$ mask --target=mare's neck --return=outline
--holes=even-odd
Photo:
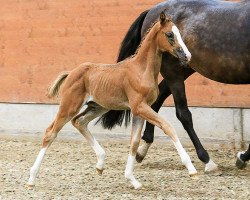
[[[157,30],[157,26],[158,25],[154,26],[146,36],[141,45],[135,57],[135,61],[136,60],[140,63],[140,67],[144,69],[145,73],[147,73],[156,80],[158,77],[160,70],[162,58],[162,52],[158,49],[156,41]]]

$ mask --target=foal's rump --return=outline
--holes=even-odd
[[[90,99],[106,109],[120,110],[124,110],[129,109],[127,95],[124,89],[124,85],[127,81],[126,71],[126,67],[115,67],[112,65],[107,65],[91,63],[83,63],[78,67],[69,72],[64,73],[58,76],[58,77],[52,84],[50,88],[48,96],[53,97],[58,94],[60,88],[61,96],[70,96],[73,98],[82,98],[84,102],[89,96]]]

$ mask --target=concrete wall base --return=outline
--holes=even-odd
[[[226,142],[238,148],[242,147],[245,142],[250,141],[250,109],[232,108],[211,108],[191,107],[190,110],[192,114],[193,118],[194,127],[198,136],[202,141],[204,140],[208,141],[213,140]],[[49,124],[51,123],[55,116],[58,109],[58,105],[32,104],[16,104],[0,103],[0,134],[36,134],[43,133]],[[176,117],[174,107],[163,107],[160,111],[160,115],[170,122],[176,129],[179,137],[184,139],[188,139],[188,135]],[[89,127],[93,134],[98,135],[106,134],[110,137],[128,137],[130,134],[130,128],[118,127],[111,131],[103,129],[100,125],[94,126],[95,122],[94,120]],[[69,122],[62,130],[63,134],[74,136],[79,134]],[[163,132],[159,129],[157,127],[155,131],[157,137],[164,138]]]

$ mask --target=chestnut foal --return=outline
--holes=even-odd
[[[30,171],[30,177],[28,182],[28,186],[33,186],[42,161],[48,148],[64,125],[71,120],[72,123],[86,139],[90,144],[95,152],[97,157],[97,163],[96,167],[98,174],[102,173],[104,166],[105,152],[87,128],[87,126],[90,121],[112,109],[121,110],[131,109],[133,116],[130,150],[125,171],[125,177],[131,182],[135,189],[140,188],[142,183],[138,182],[133,174],[136,153],[139,145],[141,135],[141,131],[145,120],[161,128],[172,140],[181,158],[181,160],[188,170],[190,175],[196,174],[197,172],[188,155],[182,146],[177,136],[174,128],[155,112],[151,109],[151,105],[156,99],[158,95],[158,77],[161,66],[162,52],[168,52],[180,59],[181,62],[187,63],[191,56],[180,36],[175,37],[173,32],[178,32],[178,30],[169,17],[162,12],[158,20],[152,27],[146,36],[136,54],[132,57],[116,64],[101,64],[85,63],[76,68],[69,73],[65,73],[57,78],[50,88],[49,95],[51,97],[55,96],[58,92],[61,84],[64,83],[61,89],[61,100],[59,110],[55,119],[47,129],[42,143],[42,147],[35,162]],[[78,114],[81,108],[86,103],[87,107],[82,113]]]

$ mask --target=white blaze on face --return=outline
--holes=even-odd
[[[182,48],[187,57],[188,61],[192,60],[191,59],[191,54],[183,41],[178,28],[176,26],[172,26],[172,30],[176,37],[178,42]]]

